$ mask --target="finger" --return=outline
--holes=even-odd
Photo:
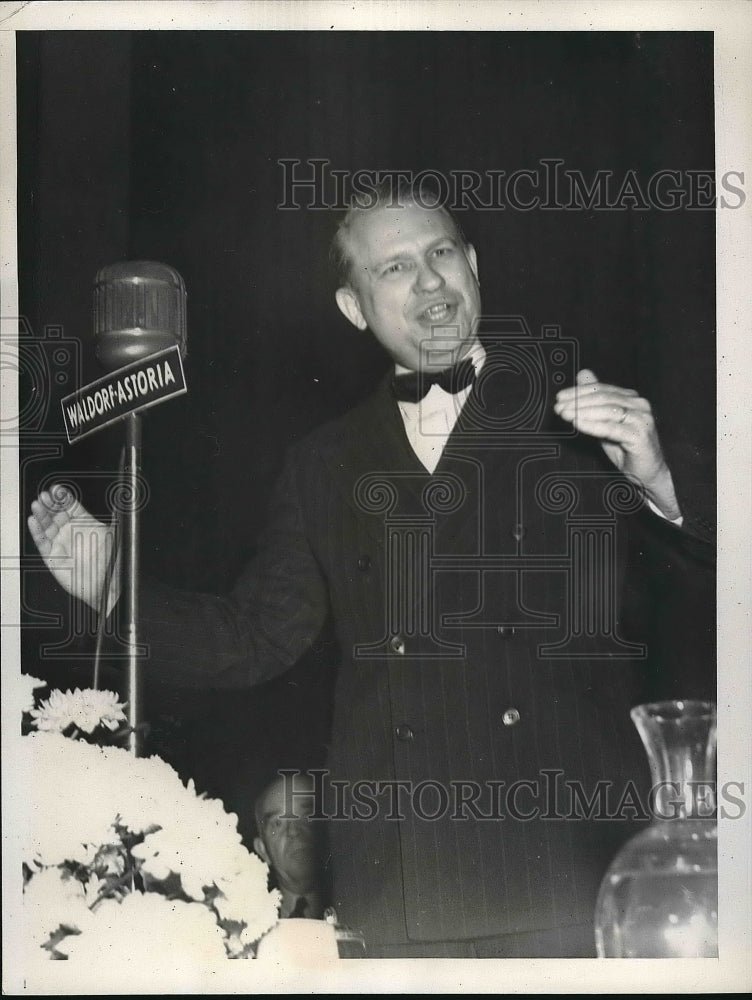
[[[46,505],[39,500],[34,500],[31,504],[31,510],[33,516],[40,526],[43,529],[50,524],[52,520]]]
[[[623,423],[630,411],[626,407],[616,404],[609,404],[597,402],[563,407],[559,415],[566,420],[572,420],[576,418]]]
[[[69,502],[73,498],[73,494],[69,488],[64,484],[56,483],[49,489],[53,499],[56,504],[64,504]]]
[[[648,401],[637,397],[626,396],[611,392],[557,402],[553,408],[560,416],[571,415],[576,411],[580,412],[602,410],[604,417],[609,410],[620,420],[624,411],[636,414],[649,415],[652,411]]]
[[[589,369],[582,369],[576,373],[576,383],[579,385],[584,385],[592,383],[597,383],[598,381],[597,377],[593,371]]]
[[[560,417],[578,426],[580,422],[627,425],[636,430],[643,431],[649,430],[653,424],[652,413],[633,410],[618,404],[606,404],[602,405],[563,407],[559,413]]]
[[[640,431],[634,427],[630,421],[635,419],[629,415],[624,421],[616,420],[611,417],[603,418],[597,418],[590,415],[577,415],[571,422],[576,429],[580,432],[604,441],[608,441],[619,444],[626,450],[630,450],[637,446],[641,439]]]
[[[70,520],[70,516],[68,510],[58,511],[50,510],[49,504],[41,498],[43,493],[38,501],[32,501],[31,508],[32,512],[40,526],[50,537],[54,537],[60,528]]]
[[[56,506],[49,491],[45,490],[40,492],[38,499],[38,501],[48,513]]]
[[[31,515],[28,519],[27,523],[33,540],[39,551],[42,556],[49,556],[52,546],[51,541],[35,516]]]
[[[40,493],[37,503],[37,507],[43,517],[45,524],[49,524],[54,520],[57,513],[64,509],[61,504],[58,498],[59,494],[54,487],[50,490],[45,490]],[[31,508],[34,509],[34,503]]]
[[[40,498],[44,498],[44,502],[48,509],[49,516],[60,526],[77,519],[88,519],[92,517],[73,492],[65,486],[55,485],[47,492],[40,493]]]
[[[49,518],[44,523],[40,523],[40,529],[51,542],[59,533],[60,528],[53,519]]]
[[[571,386],[563,389],[558,392],[556,397],[557,401],[566,402],[575,399],[586,399],[605,395],[610,396],[617,396],[622,399],[630,399],[639,398],[637,390],[619,387],[604,383],[587,383],[589,384]]]
[[[71,513],[68,509],[60,510],[50,510],[46,503],[34,501],[31,506],[32,513],[42,529],[48,533],[49,537],[54,537],[63,526],[71,521],[72,517]]]
[[[51,513],[51,517],[56,523],[61,524],[76,520],[89,520],[94,519],[87,509],[71,494],[63,506],[58,505]]]
[[[54,485],[51,490],[54,511],[59,512],[67,512],[71,518],[80,516],[81,512],[86,513],[77,496],[67,487],[63,485]]]
[[[73,512],[80,505],[74,494],[65,486],[61,484],[54,484],[49,490],[45,490],[40,493],[39,499],[52,514],[61,510],[65,510]]]

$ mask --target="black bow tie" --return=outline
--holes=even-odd
[[[401,401],[418,402],[425,396],[433,385],[437,384],[448,393],[456,394],[472,383],[475,377],[475,369],[471,359],[467,358],[461,362],[449,368],[435,372],[410,372],[392,376],[391,388],[396,399]]]

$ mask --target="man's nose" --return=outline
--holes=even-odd
[[[306,830],[303,824],[307,825],[307,820],[302,818],[296,818],[296,819],[288,821],[286,830],[288,838],[298,838],[305,835]]]
[[[420,291],[425,292],[435,291],[444,284],[444,280],[441,274],[433,267],[429,261],[423,261],[418,266],[416,276],[416,286]]]

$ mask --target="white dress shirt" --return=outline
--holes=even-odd
[[[419,402],[397,401],[409,441],[417,457],[429,472],[434,473],[461,410],[472,389],[472,383],[458,393],[453,395],[436,384],[432,385],[427,394]],[[477,378],[486,357],[486,352],[482,345],[477,341],[465,357],[472,360]],[[406,373],[408,369],[395,365],[396,374]]]

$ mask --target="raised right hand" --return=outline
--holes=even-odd
[[[98,610],[109,556],[114,542],[114,530],[93,517],[64,486],[54,486],[48,491],[43,491],[31,505],[31,515],[28,519],[29,530],[42,558],[55,579],[67,592]],[[116,564],[111,583],[108,613],[112,610],[119,596],[119,572]]]

